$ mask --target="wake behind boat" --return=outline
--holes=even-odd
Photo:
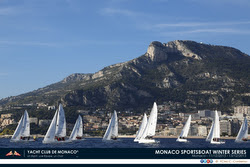
[[[247,142],[248,134],[248,125],[246,117],[245,117],[240,129],[236,138],[235,141],[236,142],[240,143],[241,142]]]
[[[59,143],[70,142],[70,140],[66,140],[66,121],[64,112],[62,104],[59,104],[59,107],[55,114],[47,132],[43,140],[43,143]]]
[[[69,140],[73,141],[76,140],[82,140],[83,138],[83,125],[82,118],[79,114],[77,121],[76,119],[76,122],[69,138]]]
[[[153,107],[151,111],[150,116],[149,116],[147,124],[144,130],[140,139],[139,138],[139,143],[156,143],[156,142],[153,138],[153,137],[155,134],[156,127],[157,123],[157,106],[155,102],[154,101]]]
[[[117,140],[118,136],[118,120],[116,111],[115,110],[111,118],[110,122],[104,135],[103,138],[104,141],[113,140]]]
[[[184,127],[181,132],[180,136],[178,137],[176,141],[179,142],[187,142],[187,139],[186,138],[188,134],[190,127],[191,119],[191,115],[189,115],[188,119]]]
[[[17,127],[10,141],[13,142],[20,142],[35,141],[30,135],[30,123],[29,116],[27,110],[25,110],[25,111],[19,122]]]

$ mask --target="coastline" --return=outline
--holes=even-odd
[[[202,136],[188,136],[187,139],[206,139],[206,137]],[[118,138],[134,138],[137,136],[133,135],[119,135]],[[177,140],[178,136],[154,136],[154,138],[176,138]],[[102,136],[84,136],[84,138],[102,138]],[[0,135],[0,138],[10,138],[13,136],[11,135]],[[45,135],[42,135],[38,134],[36,135],[32,135],[30,136],[35,136],[37,138],[44,138]],[[237,137],[221,137],[221,139],[234,139]]]
[[[206,139],[206,137],[202,136],[188,136],[187,139]],[[154,138],[176,138],[177,140],[178,136],[154,136]],[[127,135],[121,135],[117,137],[122,138],[135,138],[135,135],[125,136]],[[234,139],[237,137],[220,137],[220,139]]]

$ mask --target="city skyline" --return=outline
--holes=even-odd
[[[212,0],[208,2],[193,0],[180,0],[176,1],[162,0],[137,1],[125,0],[92,1],[66,0],[43,1],[17,0],[10,1],[6,0],[0,2],[0,30],[1,34],[0,43],[0,56],[2,63],[0,67],[0,99],[10,96],[14,96],[34,90],[59,81],[73,73],[94,73],[109,65],[131,60],[145,53],[150,42],[155,41],[166,42],[174,40],[192,40],[212,44],[229,46],[234,47],[250,55],[250,48],[247,47],[250,40],[250,23],[249,12],[250,2],[245,0],[224,0],[218,1]]]

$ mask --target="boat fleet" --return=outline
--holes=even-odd
[[[64,110],[62,104],[59,104],[59,106],[55,113],[50,125],[44,138],[42,143],[46,144],[51,143],[64,143],[76,141],[83,140],[83,124],[82,117],[79,115],[68,139],[66,133],[66,122]],[[156,129],[157,121],[157,115],[158,111],[156,101],[154,103],[148,119],[146,113],[144,113],[142,121],[138,130],[135,137],[134,142],[143,143],[159,143],[154,138]],[[28,112],[25,110],[22,116],[10,141],[13,142],[23,142],[36,141],[30,134],[30,124]],[[212,144],[225,144],[225,141],[220,140],[220,125],[218,113],[219,112],[215,111],[215,115],[208,135],[206,141]],[[109,124],[103,137],[103,141],[113,141],[118,139],[118,120],[117,113],[118,112],[114,111],[109,122]],[[234,142],[246,142],[248,135],[248,125],[247,120],[245,117],[243,122],[236,138]],[[188,142],[187,138],[191,123],[191,116],[190,114],[180,134],[176,140],[176,142]]]

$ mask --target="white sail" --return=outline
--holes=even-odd
[[[217,110],[215,112],[214,129],[213,132],[213,137],[211,138],[220,138],[220,125],[219,118]]]
[[[30,135],[30,122],[28,112],[25,110],[24,114],[22,127],[21,136],[25,137],[29,137]]]
[[[71,140],[76,140],[77,137],[82,137],[83,135],[83,125],[81,116],[79,115],[77,120],[76,121],[76,122],[69,138]]]
[[[214,123],[213,121],[208,135],[206,139],[206,141],[211,141],[214,129]]]
[[[246,117],[245,117],[240,129],[236,138],[235,142],[241,142],[244,140],[242,139],[247,139],[248,135],[248,125]]]
[[[189,115],[189,117],[184,127],[181,132],[180,136],[178,137],[187,137],[190,127],[191,119],[191,115]]]
[[[104,135],[103,140],[109,140],[113,138],[117,138],[118,136],[118,123],[117,114],[115,110],[114,113],[111,118],[110,122],[106,131]]]
[[[210,141],[211,144],[224,144],[225,142],[226,141],[221,141],[220,138],[220,125],[218,113],[219,112],[215,111],[215,116],[213,126],[211,130],[212,130],[211,133],[212,135]]]
[[[147,124],[147,116],[145,112],[144,115],[144,116],[141,124],[138,131],[136,136],[134,140],[135,141],[139,141]]]
[[[66,122],[65,115],[62,104],[59,104],[58,114],[57,116],[56,129],[55,136],[60,137],[65,137],[66,135]]]
[[[50,125],[48,130],[43,140],[43,143],[49,143],[54,141],[55,139],[56,126],[58,111],[57,109]]]
[[[18,123],[18,125],[11,139],[11,140],[15,140],[20,139],[21,134],[21,130],[23,122],[23,116],[22,116]]]
[[[150,116],[149,116],[147,124],[139,141],[139,143],[144,143],[148,141],[144,141],[151,138],[155,135],[156,126],[157,122],[157,106],[155,102],[154,101],[153,107],[151,111]],[[153,139],[152,142],[154,142]]]
[[[30,135],[30,124],[28,112],[25,109],[25,111],[19,122],[17,127],[11,139],[12,140],[22,140],[19,138],[24,137],[29,137]]]
[[[118,120],[116,111],[114,111],[114,123],[112,125],[112,132],[111,137],[117,138],[118,136]]]
[[[79,114],[79,125],[80,123],[79,128],[77,134],[77,136],[82,137],[83,135],[83,121],[81,116]]]

